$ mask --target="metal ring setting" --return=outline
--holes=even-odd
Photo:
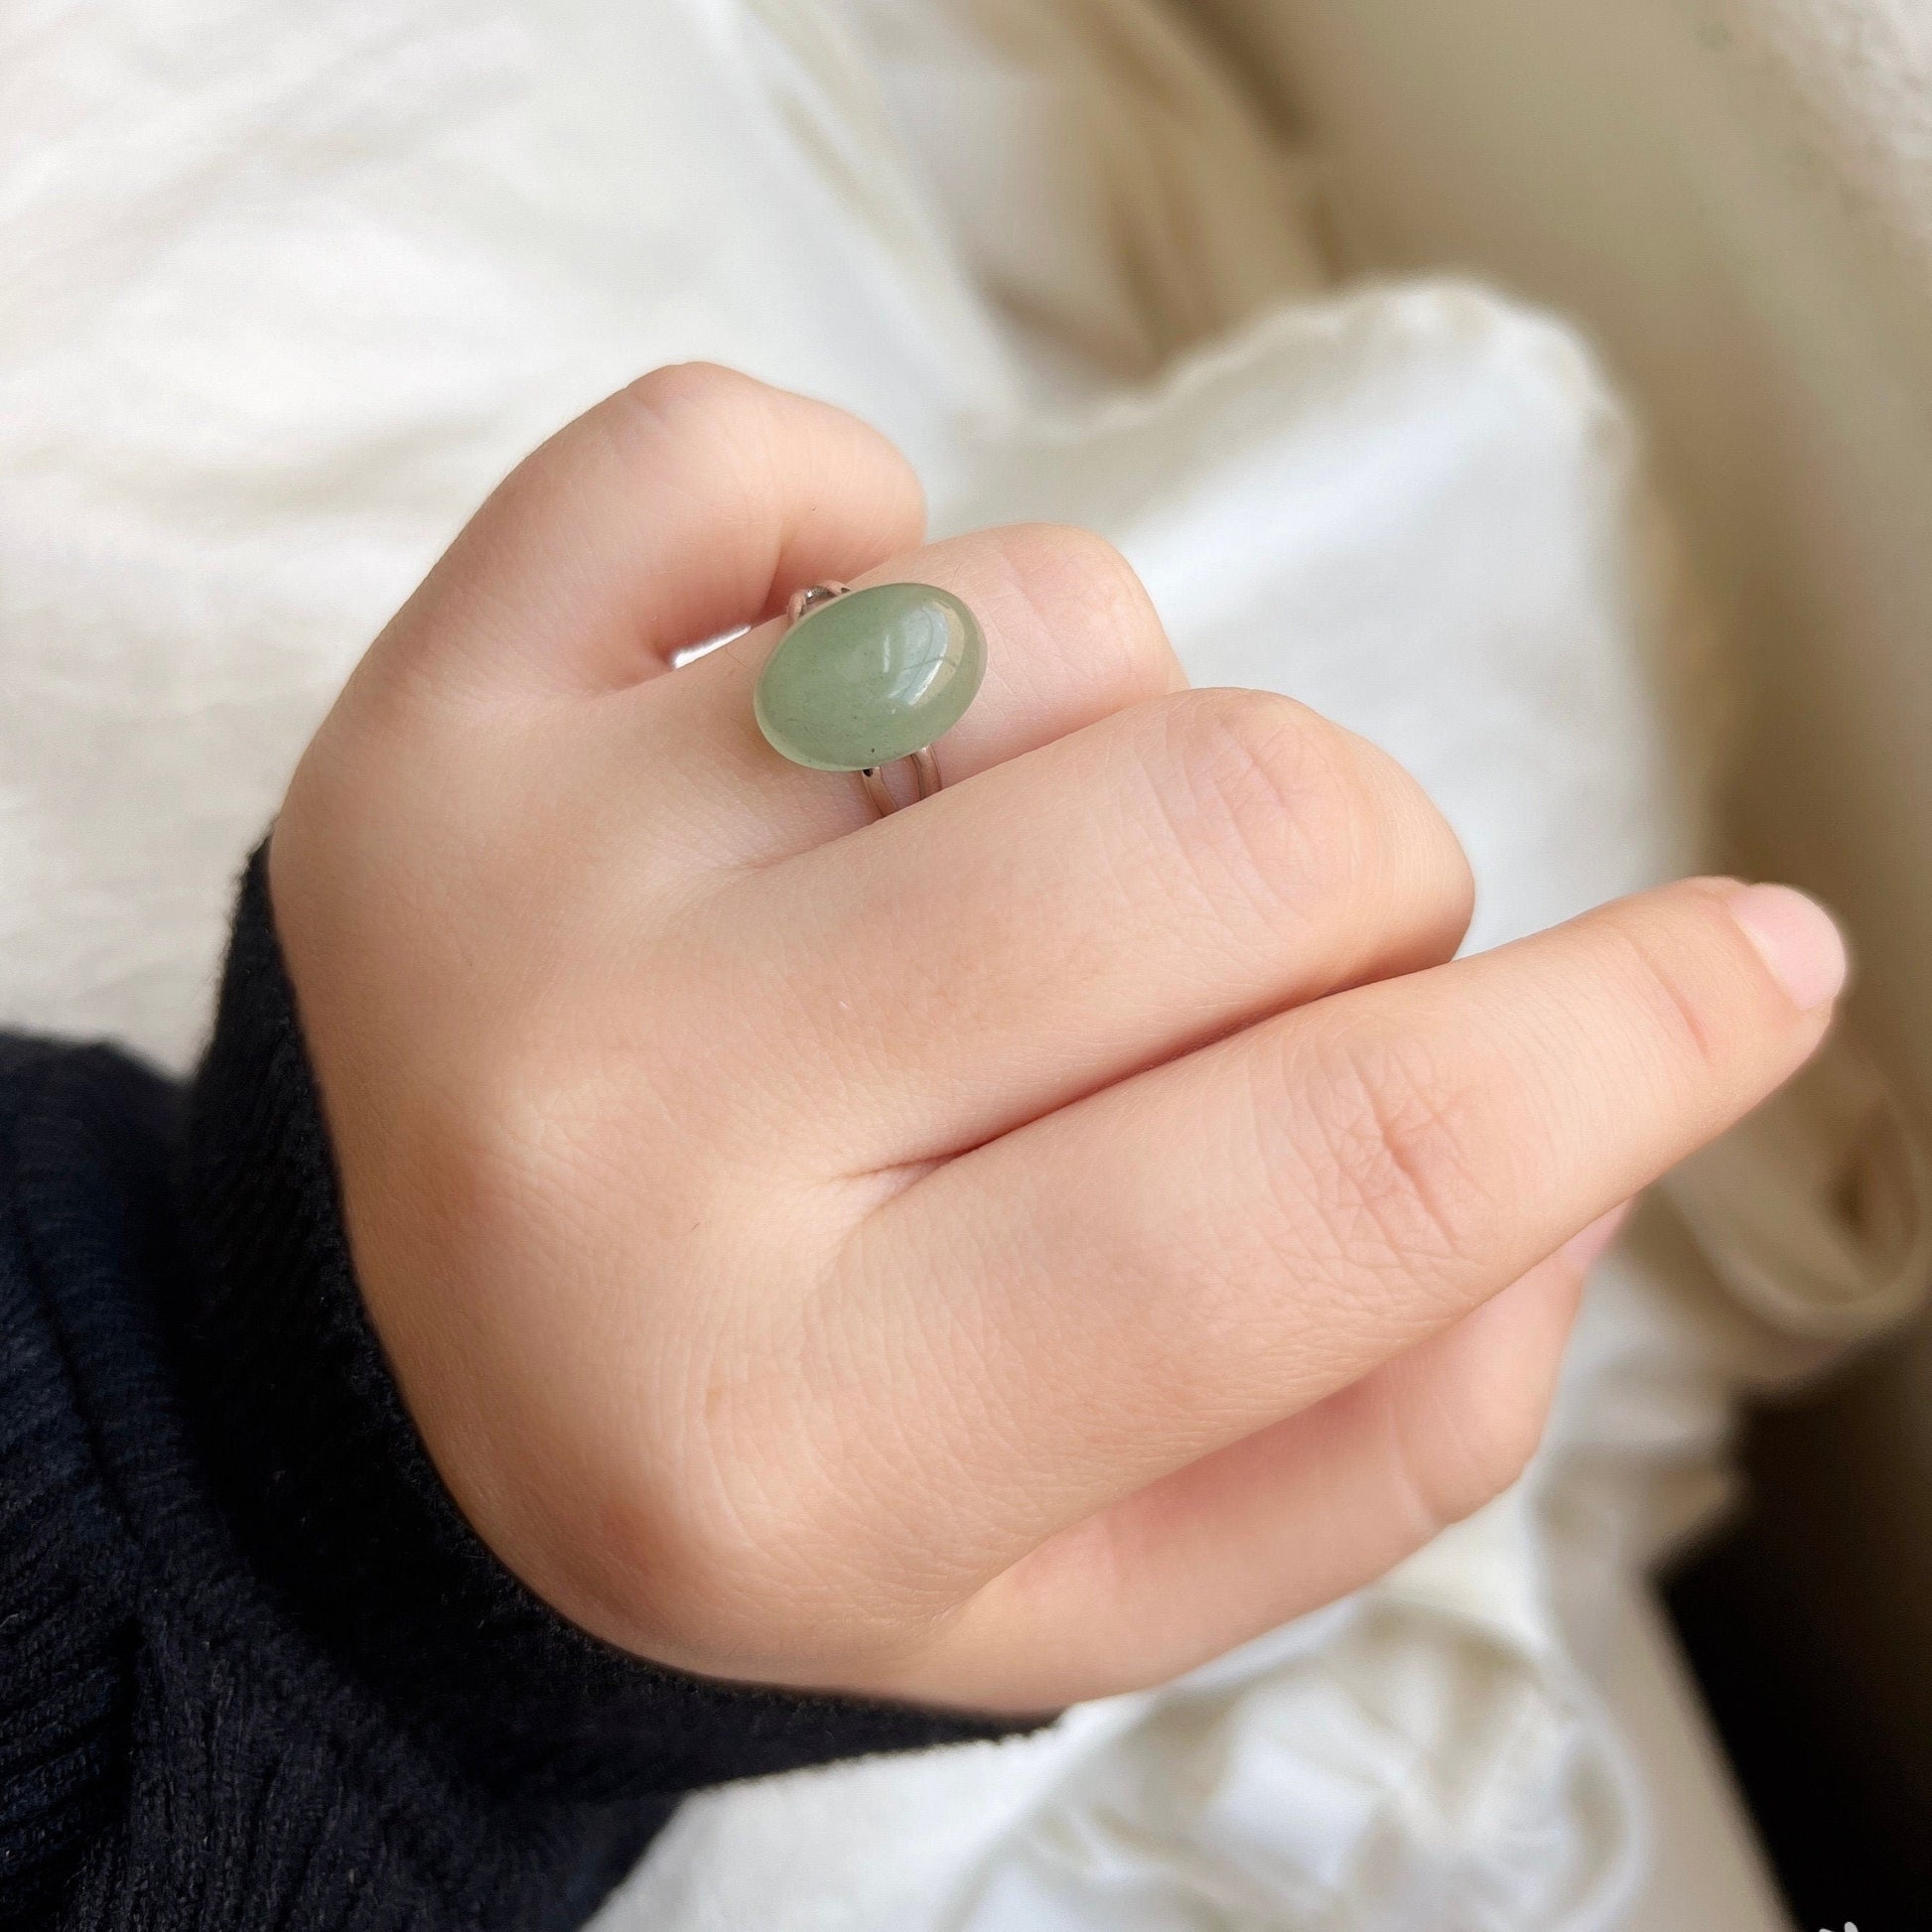
[[[755,701],[757,723],[771,746],[790,760],[813,768],[854,771],[879,816],[898,808],[885,775],[894,762],[909,762],[916,799],[931,797],[943,784],[932,743],[961,716],[976,694],[984,672],[985,642],[976,618],[957,596],[933,586],[909,583],[876,585],[857,591],[842,583],[824,582],[796,590],[787,602],[785,628],[759,676]]]

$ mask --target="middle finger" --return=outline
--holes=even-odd
[[[704,957],[685,977],[750,1035],[781,1038],[810,1105],[786,1137],[790,1150],[845,1173],[943,1157],[1266,1014],[1365,979],[1403,973],[1447,959],[1460,939],[1471,903],[1468,868],[1454,836],[1415,781],[1376,749],[1288,699],[1254,691],[1200,691],[1145,702],[976,776],[917,807],[745,879],[702,908],[692,940]]]

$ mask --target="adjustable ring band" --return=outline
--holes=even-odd
[[[788,624],[795,624],[807,612],[821,604],[850,594],[850,586],[834,581],[828,581],[794,591],[787,602],[786,613]]]
[[[932,749],[928,745],[911,754],[908,760],[912,766],[917,799],[922,800],[936,792],[943,783]],[[860,774],[866,794],[882,818],[898,807],[886,784],[881,766],[861,768]]]
[[[887,815],[897,805],[886,783],[885,769],[900,759],[910,760],[917,799],[936,793],[942,782],[932,744],[968,709],[982,682],[986,657],[983,631],[967,606],[951,593],[925,584],[886,584],[855,591],[839,583],[821,583],[795,592],[787,604],[788,626],[758,679],[754,709],[760,732],[781,756],[808,768],[855,771],[878,814]]]

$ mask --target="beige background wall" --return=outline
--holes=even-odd
[[[1196,0],[1270,105],[1331,165],[1343,242],[1359,267],[1467,267],[1581,319],[1642,406],[1661,471],[1726,621],[1745,676],[1729,827],[1739,867],[1803,882],[1847,915],[1862,964],[1855,1019],[1932,1119],[1932,11],[1909,0]],[[1811,1619],[1842,1640],[1841,1666],[1888,1755],[1932,1800],[1932,1329],[1920,1330],[1859,1366],[1805,1411],[1759,1429],[1752,1452],[1777,1542]]]

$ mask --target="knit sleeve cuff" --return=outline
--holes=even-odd
[[[181,1326],[184,1374],[194,1386],[208,1468],[253,1565],[286,1598],[294,1616],[375,1690],[405,1725],[476,1773],[590,1799],[668,1793],[840,1756],[999,1734],[1006,1726],[888,1705],[720,1684],[644,1664],[580,1631],[528,1591],[481,1542],[451,1500],[403,1404],[360,1301],[340,1217],[335,1170],[269,905],[264,847],[251,860],[242,887],[211,1045],[193,1087],[181,1181],[196,1283]]]

